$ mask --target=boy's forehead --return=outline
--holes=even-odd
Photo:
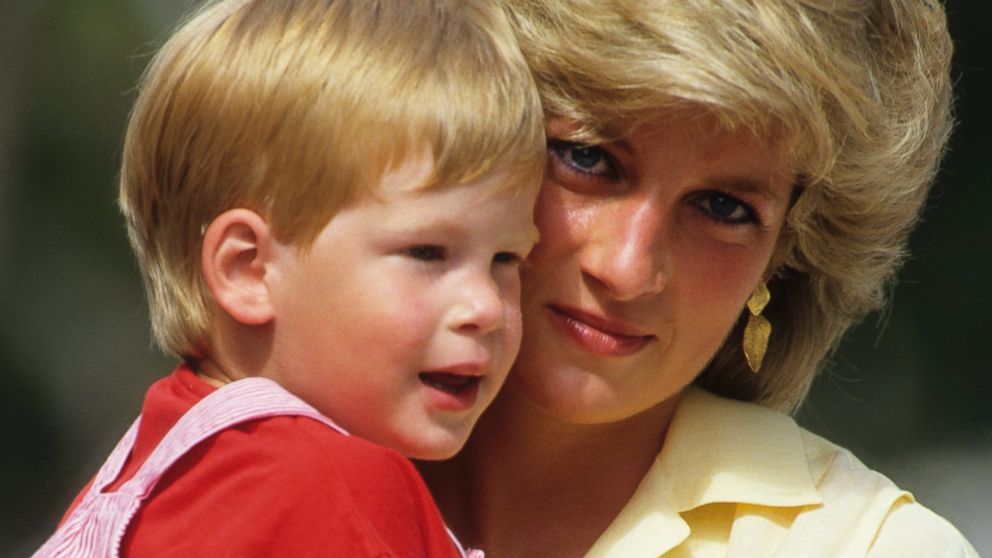
[[[377,180],[373,180],[368,190],[372,198],[382,201],[387,201],[397,196],[407,198],[415,197],[420,195],[427,196],[449,190],[474,189],[476,196],[488,198],[536,192],[543,172],[537,169],[508,163],[476,173],[470,168],[460,170],[459,174],[471,176],[467,180],[459,176],[439,176],[434,159],[428,151],[405,157],[398,163],[387,166]]]
[[[540,236],[533,220],[533,212],[536,199],[536,191],[508,188],[501,182],[500,177],[491,175],[469,183],[450,186],[441,186],[429,189],[394,193],[384,198],[368,200],[376,217],[374,228],[382,233],[411,234],[428,233],[450,239],[482,236],[523,243],[536,243]]]
[[[386,205],[398,214],[402,214],[407,208],[419,208],[422,215],[436,215],[439,223],[450,221],[456,225],[464,214],[459,214],[457,210],[481,209],[496,201],[519,198],[524,203],[535,201],[539,180],[523,181],[520,177],[509,172],[492,172],[465,182],[445,182],[430,184],[424,180],[398,181],[385,182],[379,185],[368,199],[374,203]]]

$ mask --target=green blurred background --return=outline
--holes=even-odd
[[[135,84],[150,55],[187,8],[188,0],[0,0],[0,351],[0,555],[27,556],[50,530],[73,495],[90,477],[138,411],[145,386],[169,372],[173,364],[154,350],[148,336],[147,317],[139,278],[114,201],[121,140]],[[959,124],[946,163],[912,243],[913,257],[903,270],[889,309],[853,330],[800,416],[801,423],[850,449],[960,527],[984,555],[992,556],[992,369],[987,352],[992,346],[992,183],[987,166],[992,158],[989,41],[981,34],[992,22],[992,4],[951,0],[947,6],[957,46],[955,70]]]

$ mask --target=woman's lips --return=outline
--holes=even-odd
[[[548,306],[551,321],[570,338],[584,349],[597,355],[618,357],[630,355],[639,351],[656,338],[652,335],[646,335],[633,332],[630,327],[574,309],[555,306]]]

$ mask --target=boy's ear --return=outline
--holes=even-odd
[[[201,266],[206,285],[219,307],[236,321],[245,325],[264,325],[275,317],[266,274],[274,256],[275,240],[268,224],[259,214],[247,209],[239,208],[226,211],[213,220],[204,233],[201,252]]]

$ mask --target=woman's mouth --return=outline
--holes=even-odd
[[[615,357],[628,356],[639,351],[655,339],[655,336],[636,333],[629,327],[574,309],[548,305],[550,319],[557,327],[584,350],[598,355]]]

